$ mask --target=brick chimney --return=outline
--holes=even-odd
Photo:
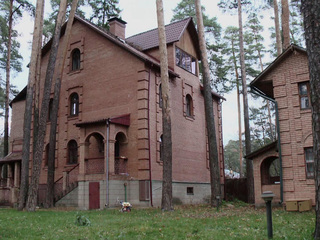
[[[116,17],[114,17],[108,20],[109,24],[109,31],[113,34],[121,39],[125,39],[125,34],[126,22]]]

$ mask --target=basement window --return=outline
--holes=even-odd
[[[194,188],[192,187],[187,187],[187,195],[194,195]]]

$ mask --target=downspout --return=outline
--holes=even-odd
[[[148,145],[149,169],[149,175],[150,183],[149,188],[150,199],[151,207],[153,207],[153,203],[152,188],[152,179],[151,164],[151,160],[150,139],[150,88],[151,74],[151,70],[149,67],[148,82],[148,109],[147,107],[148,113],[147,112],[148,120]]]
[[[109,138],[110,128],[109,123],[110,125],[110,121],[109,117],[106,121],[106,128],[107,126],[106,133],[106,207],[109,207]]]
[[[280,203],[283,203],[283,178],[282,159],[281,143],[280,136],[280,132],[279,117],[278,104],[276,100],[269,97],[268,97],[258,89],[256,87],[250,86],[251,88],[251,93],[253,93],[261,97],[274,103],[275,104],[276,116],[276,121],[278,140],[277,138],[278,144],[278,148],[280,167]]]

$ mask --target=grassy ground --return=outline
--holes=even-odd
[[[112,209],[100,211],[68,211],[59,209],[51,210],[39,210],[33,213],[25,212],[19,212],[13,209],[0,209],[0,239],[48,239],[81,240],[88,239],[92,240],[101,239],[201,239],[267,239],[266,220],[265,209],[255,209],[249,206],[236,204],[235,205],[225,204],[218,211],[207,206],[185,206],[175,207],[175,211],[162,213],[160,209],[133,209],[131,213],[121,213],[116,209]],[[274,239],[312,239],[312,235],[315,219],[315,215],[314,211],[302,213],[294,212],[287,212],[280,208],[273,209],[273,225]],[[90,226],[79,226],[75,224],[77,214],[86,217],[90,220]]]

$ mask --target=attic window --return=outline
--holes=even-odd
[[[176,65],[186,70],[191,73],[196,75],[196,59],[187,53],[180,49],[181,48],[176,47]]]

